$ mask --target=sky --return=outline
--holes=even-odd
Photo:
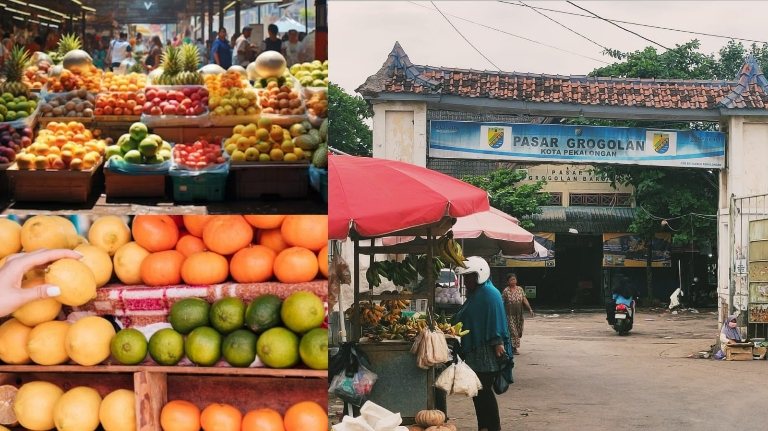
[[[597,43],[591,42],[567,30],[515,0],[506,3],[491,1],[434,1],[435,5],[465,37],[502,71],[572,75],[584,75],[615,60],[603,54],[600,46],[625,52],[637,51],[653,44],[662,53],[665,49],[602,20],[546,11],[541,12]],[[430,2],[330,0],[328,9],[330,79],[350,93],[380,68],[396,41],[400,43],[414,64],[484,70],[497,70],[494,66],[467,43]],[[718,1],[573,1],[576,5],[604,18],[768,42],[764,18],[768,15],[768,2]],[[670,49],[695,38],[701,41],[700,53],[716,53],[729,39],[691,34],[620,23],[618,24]],[[588,13],[564,1],[524,1],[525,5],[587,15]],[[516,37],[463,20],[467,20],[520,36]],[[741,41],[746,47],[753,42]],[[538,44],[519,37],[535,40]]]

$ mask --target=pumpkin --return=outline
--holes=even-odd
[[[440,410],[422,410],[417,413],[415,417],[415,421],[417,424],[430,427],[438,425],[442,425],[445,421],[445,414]]]
[[[274,51],[265,51],[258,56],[255,61],[255,72],[262,78],[278,77],[282,76],[286,68],[286,60],[281,53]]]
[[[230,67],[227,71],[232,72],[236,72],[245,78],[247,75],[246,69],[239,65],[234,65]]]
[[[449,426],[448,424],[444,424],[440,425],[432,426],[428,428],[427,427],[425,431],[456,431],[456,427],[452,425]]]

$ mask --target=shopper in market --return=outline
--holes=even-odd
[[[502,295],[490,280],[490,267],[482,257],[472,256],[465,260],[466,268],[457,268],[456,273],[462,276],[467,292],[467,300],[453,318],[454,323],[463,322],[463,328],[471,331],[461,339],[462,354],[466,362],[478,376],[483,387],[473,401],[475,407],[479,431],[501,431],[500,418],[497,401],[492,388],[494,380],[500,371],[499,359],[504,357],[506,352],[511,352],[510,339]]]
[[[159,36],[155,35],[151,39],[149,50],[147,57],[145,61],[145,65],[148,71],[154,70],[160,63],[161,58],[163,50],[163,46],[161,40]]]
[[[520,347],[520,341],[523,334],[524,320],[524,309],[527,309],[531,317],[535,315],[522,287],[517,284],[517,276],[514,272],[507,275],[507,285],[502,292],[509,328],[509,332],[512,340],[512,344],[513,354],[517,354]]]
[[[250,40],[252,32],[251,27],[244,27],[242,30],[242,34],[238,37],[234,45],[236,54],[236,59],[235,64],[245,67],[254,59],[254,47]]]
[[[0,318],[9,315],[25,304],[34,300],[58,296],[62,293],[58,286],[47,284],[40,285],[32,288],[21,288],[22,280],[25,273],[34,268],[63,258],[79,259],[83,257],[80,253],[66,249],[59,249],[55,250],[39,250],[32,252],[15,254],[8,257],[5,263],[0,269],[0,308]]]
[[[268,27],[268,36],[262,44],[262,52],[269,51],[275,51],[283,53],[282,46],[282,41],[277,35],[279,31],[277,25],[271,23]]]
[[[130,57],[130,53],[132,49],[127,39],[127,32],[120,32],[118,38],[111,41],[107,54],[107,58],[110,65],[110,69],[113,70],[119,67],[124,60]]]
[[[221,27],[218,34],[218,38],[215,40],[211,49],[211,55],[215,63],[227,70],[232,64],[232,49],[227,38],[227,32],[225,28]]]
[[[290,29],[288,33],[288,39],[284,46],[284,52],[286,60],[288,65],[292,65],[299,62],[299,52],[301,48],[301,44],[299,41],[298,31],[294,29]]]

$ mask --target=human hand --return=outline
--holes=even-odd
[[[530,314],[531,317],[535,317],[535,314],[533,310],[531,310],[533,309],[529,310]]]
[[[497,357],[502,357],[500,356],[504,355],[505,351],[504,345],[500,344],[495,346],[495,353]]]
[[[8,256],[5,263],[0,269],[0,308],[0,318],[12,313],[25,304],[37,299],[59,296],[61,292],[58,286],[46,284],[26,289],[21,287],[24,274],[35,267],[48,264],[53,261],[65,258],[80,259],[83,255],[72,250],[65,249],[47,250],[43,249],[28,253],[20,253]]]

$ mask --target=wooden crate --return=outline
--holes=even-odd
[[[6,170],[10,181],[10,188],[16,201],[49,202],[61,202],[84,203],[88,201],[95,182],[101,171],[101,163],[88,171],[52,170],[19,170],[16,163]]]
[[[192,143],[202,137],[206,138],[211,142],[220,142],[222,138],[228,137],[232,135],[232,127],[158,127],[150,127],[151,132],[160,136],[166,141],[176,143]]]
[[[261,368],[197,367],[132,366],[113,366],[107,365],[88,367],[65,365],[44,367],[33,365],[0,366],[0,384],[20,385],[31,381],[42,380],[54,383],[67,390],[77,386],[91,386],[103,396],[117,389],[132,389],[136,395],[137,431],[160,431],[160,412],[167,401],[178,399],[190,401],[202,409],[211,403],[220,402],[232,404],[243,413],[256,408],[272,408],[283,414],[289,406],[300,401],[315,401],[323,407],[327,407],[327,370],[292,369],[282,370]]]
[[[129,175],[113,172],[105,168],[104,170],[106,194],[107,198],[140,197],[154,197],[161,198],[165,197],[166,187],[166,174]]]
[[[232,163],[230,171],[234,177],[234,192],[236,199],[253,199],[268,195],[275,195],[285,198],[303,198],[307,196],[309,191],[309,166],[308,162],[298,163],[291,163],[269,162],[265,163],[255,162],[253,163]]]
[[[753,359],[752,354],[752,346],[726,346],[725,351],[726,356],[726,360],[735,361],[745,361]]]

